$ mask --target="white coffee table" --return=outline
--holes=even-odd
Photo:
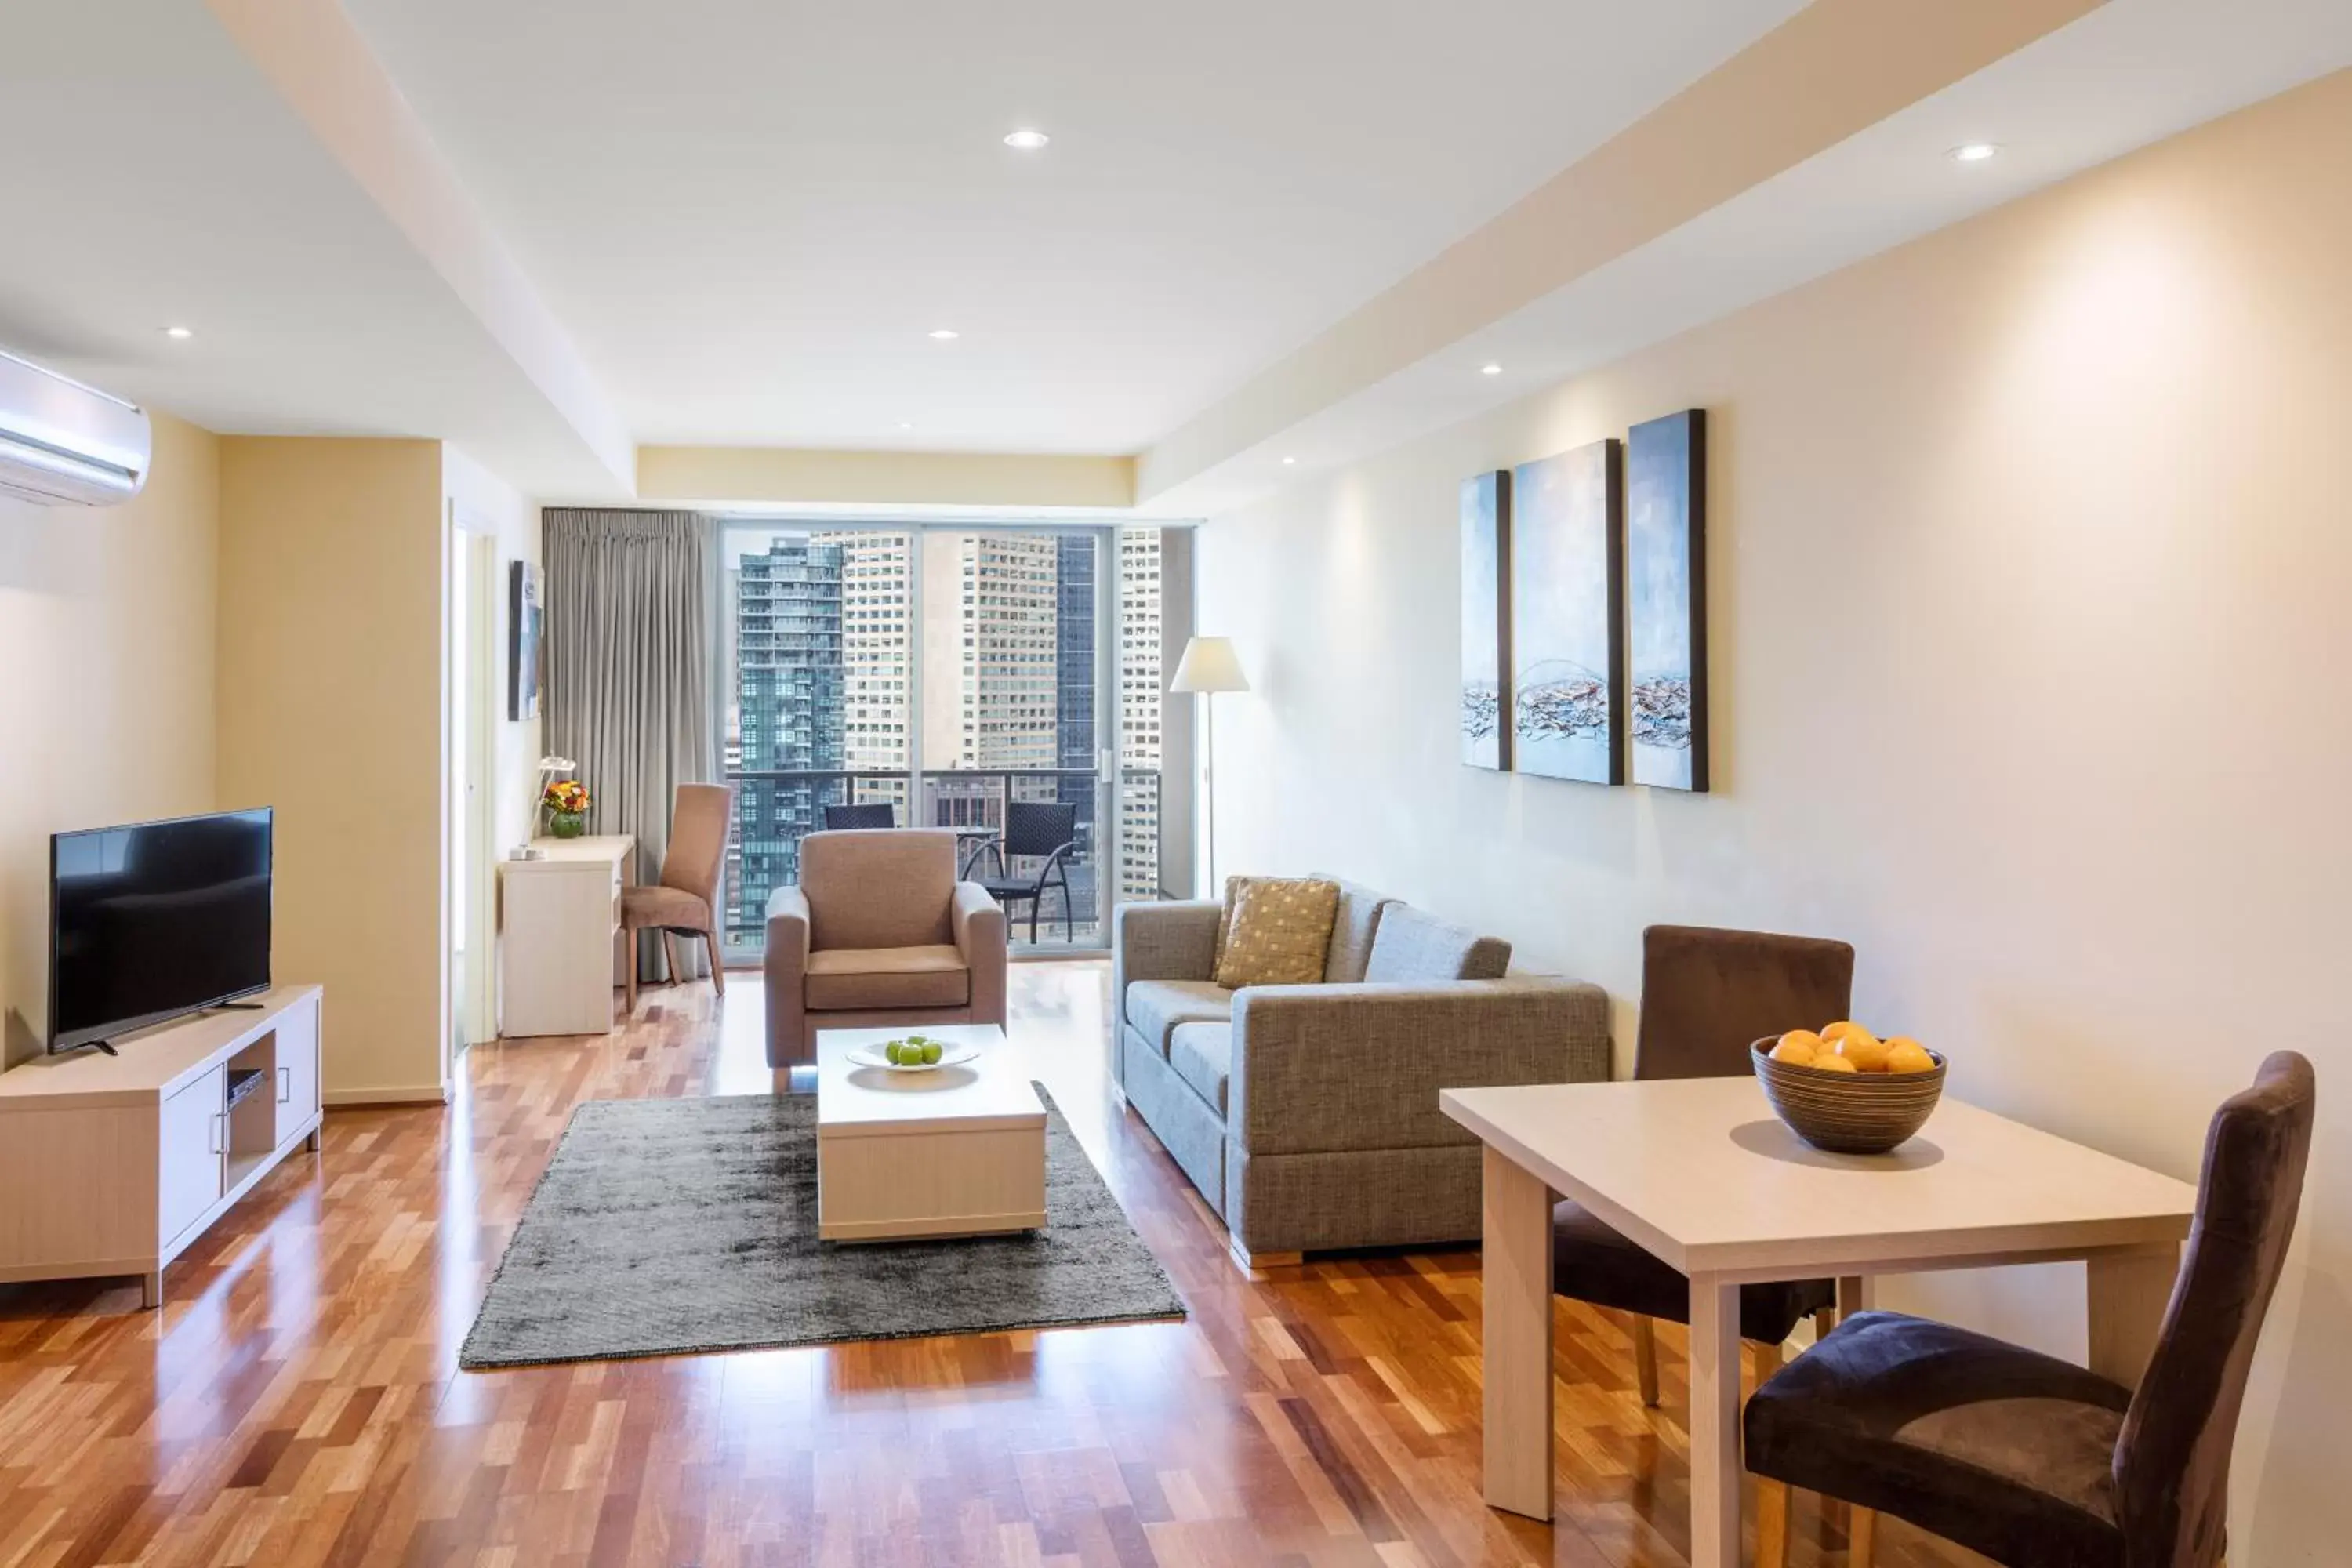
[[[1045,1112],[1034,1089],[998,1026],[923,1026],[925,1037],[979,1047],[976,1060],[911,1074],[862,1066],[849,1059],[851,1051],[905,1037],[906,1029],[874,1028],[820,1031],[817,1037],[819,1236],[826,1241],[856,1242],[1003,1233],[1042,1227],[1045,1222]]]

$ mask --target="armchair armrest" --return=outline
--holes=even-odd
[[[763,961],[768,1061],[772,1069],[808,1060],[804,981],[812,923],[810,908],[805,894],[797,885],[776,889],[767,905],[766,942]]]
[[[1007,929],[1003,910],[979,882],[961,881],[954,888],[950,913],[954,942],[969,970],[971,1018],[973,1023],[1004,1025],[1007,1015],[1006,998]]]
[[[1228,1126],[1250,1154],[1428,1147],[1475,1141],[1438,1109],[1441,1089],[1603,1079],[1610,1074],[1609,1010],[1606,994],[1597,985],[1548,979],[1506,979],[1417,984],[1371,984],[1250,987],[1237,993],[1233,1016]]]

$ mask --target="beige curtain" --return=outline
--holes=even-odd
[[[546,584],[547,688],[543,710],[547,751],[574,760],[592,796],[589,832],[635,836],[639,882],[659,879],[677,785],[717,780],[714,699],[717,520],[691,512],[547,509],[542,513]],[[637,959],[640,979],[665,978],[668,960],[656,931],[641,932]],[[698,946],[687,960],[690,978],[708,972]]]

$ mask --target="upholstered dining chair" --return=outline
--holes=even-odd
[[[2215,1568],[2222,1562],[2230,1458],[2251,1362],[2292,1234],[2313,1136],[2315,1090],[2312,1064],[2294,1052],[2273,1053],[2251,1088],[2224,1102],[2209,1126],[2196,1214],[2150,1361],[2135,1392],[2075,1365],[1958,1328],[1888,1311],[1859,1312],[1756,1391],[1743,1415],[1747,1467],[1757,1475],[1904,1519],[2011,1568]],[[1786,1523],[1759,1538],[1759,1568],[1780,1568],[1787,1552]],[[1849,1563],[1868,1568],[1868,1541],[1857,1537]]]
[[[621,921],[628,939],[625,968],[626,1005],[633,1013],[638,987],[635,932],[659,928],[673,984],[682,975],[675,938],[699,936],[706,945],[715,990],[723,996],[725,985],[718,914],[732,795],[727,785],[683,784],[677,787],[667,844],[658,883],[627,888],[622,893]]]
[[[1748,1047],[1759,1037],[1800,1027],[1816,1028],[1846,1016],[1850,1009],[1853,949],[1843,942],[1744,931],[1654,925],[1643,931],[1643,972],[1633,1076],[1645,1080],[1752,1075]],[[1685,1277],[1572,1201],[1563,1199],[1554,1209],[1554,1293],[1632,1314],[1640,1396],[1647,1406],[1659,1403],[1654,1321],[1688,1321],[1689,1285]],[[1808,1315],[1826,1332],[1836,1293],[1833,1279],[1749,1284],[1741,1290],[1741,1336],[1757,1343],[1759,1381],[1779,1363],[1780,1347]]]
[[[1008,802],[1003,834],[989,847],[997,860],[998,876],[981,879],[990,895],[1003,906],[1026,902],[1029,907],[1029,942],[1036,942],[1043,895],[1050,887],[1058,887],[1065,913],[1066,935],[1074,934],[1074,913],[1066,863],[1076,848],[1076,806],[1066,803]],[[1010,873],[1011,859],[1033,858],[1040,862],[1034,875],[1024,877]]]
[[[892,828],[896,826],[895,809],[889,803],[884,802],[845,805],[826,805],[824,808],[825,831]]]

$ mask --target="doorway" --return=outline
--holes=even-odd
[[[452,503],[448,543],[447,744],[446,867],[449,1013],[443,1050],[444,1083],[453,1080],[456,1057],[469,1046],[494,1038],[496,930],[495,853],[497,541],[488,531],[470,525]]]

